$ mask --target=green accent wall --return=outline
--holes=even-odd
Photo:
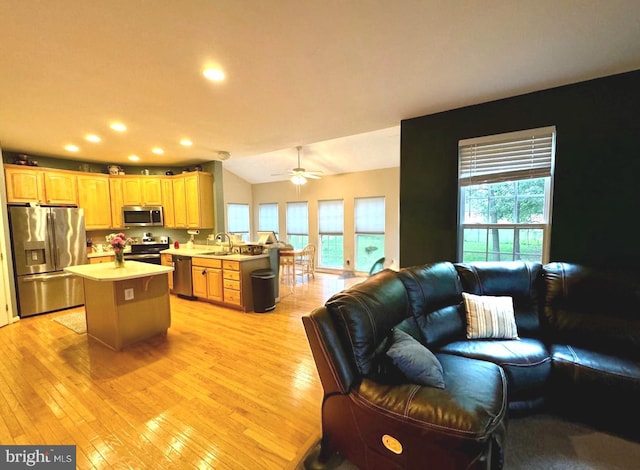
[[[626,73],[401,121],[400,260],[401,267],[446,260],[457,261],[457,174],[458,140],[545,126],[556,126],[556,157],[551,232],[550,259],[597,266],[640,266],[640,232],[638,221],[640,209],[640,71]]]

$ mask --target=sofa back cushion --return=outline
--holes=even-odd
[[[465,338],[465,317],[460,280],[452,263],[446,262],[441,262],[402,269],[398,274],[406,289],[410,308],[421,334],[423,343],[430,348],[435,348],[452,341]]]
[[[537,337],[540,333],[540,319],[544,285],[542,275],[542,264],[534,262],[518,261],[506,262],[486,262],[456,263],[455,267],[460,277],[463,291],[471,294],[483,296],[512,296],[518,334],[522,336]]]
[[[380,373],[380,362],[385,360],[385,352],[388,347],[392,328],[410,316],[405,289],[396,272],[388,269],[377,273],[360,283],[331,297],[325,305],[333,320],[344,347],[352,356],[359,373],[364,377],[377,378]]]
[[[634,269],[592,268],[575,264],[555,262],[544,266],[543,271],[546,290],[543,325],[552,341],[561,344],[580,346],[607,353],[640,359],[640,271]]]

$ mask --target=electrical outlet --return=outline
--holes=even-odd
[[[134,298],[134,289],[132,288],[128,288],[124,290],[124,296],[125,300],[133,300]]]

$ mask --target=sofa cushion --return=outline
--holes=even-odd
[[[456,263],[455,267],[459,275],[463,291],[476,295],[501,296],[512,296],[516,323],[520,336],[531,336],[536,337],[540,335],[540,312],[544,285],[542,277],[542,265],[536,262],[516,261],[507,261],[503,262],[488,262]]]
[[[550,342],[558,344],[567,344],[608,354],[640,360],[640,273],[637,269],[609,268],[594,268],[573,264],[556,262],[544,265],[544,278],[546,286],[546,299],[544,311],[544,326]]]
[[[379,374],[380,364],[380,359],[388,347],[388,339],[391,329],[411,315],[408,308],[406,292],[402,282],[397,278],[397,272],[390,270],[384,270],[355,285],[348,289],[333,296],[324,304],[332,318],[342,343],[361,376],[375,377]]]
[[[436,354],[444,370],[445,389],[410,384],[388,385],[364,379],[355,391],[356,396],[370,407],[375,407],[385,414],[423,426],[443,435],[463,437],[467,439],[482,439],[489,435],[503,419],[507,408],[506,391],[506,383],[502,369],[498,366],[489,362],[443,354]]]
[[[433,348],[451,341],[465,338],[465,319],[462,301],[460,280],[452,263],[443,262],[402,269],[398,275],[406,289],[409,305],[422,337],[422,343],[428,347]]]
[[[517,408],[527,407],[523,402],[538,400],[544,396],[545,388],[551,372],[552,363],[548,349],[540,340],[529,338],[523,338],[519,340],[464,340],[450,343],[441,348],[439,352],[467,357],[491,362],[501,366],[504,370],[507,378],[510,407]]]
[[[508,339],[517,339],[518,335],[514,315],[512,298],[507,296],[479,296],[472,294],[462,293],[465,306],[467,325],[466,334],[468,339],[481,338]]]
[[[638,423],[639,416],[637,402],[640,395],[640,363],[631,359],[565,345],[552,345],[550,349],[553,360],[550,391],[551,403],[557,411],[597,425],[601,424],[615,429],[636,439],[640,438]]]
[[[427,348],[421,344],[410,335],[395,327],[392,332],[391,344],[386,353],[392,360],[395,366],[399,368],[408,380],[417,384],[439,388],[444,388],[444,381],[442,367],[436,356]]]

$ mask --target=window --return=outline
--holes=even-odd
[[[295,249],[302,249],[309,243],[308,232],[308,206],[307,202],[294,202],[290,203],[287,203],[287,218],[286,222],[287,228],[287,240],[289,244],[293,245]]]
[[[356,271],[364,271],[368,272],[376,261],[384,256],[385,226],[385,197],[373,197],[371,198],[356,198],[354,207],[355,219],[355,267]]]
[[[344,204],[342,200],[331,200],[327,201],[318,201],[318,216],[319,238],[318,266],[328,268],[336,268],[341,269],[343,266],[344,210]]]
[[[555,126],[460,141],[459,146],[459,249],[458,258],[463,261],[484,261],[525,260],[543,262],[548,262],[552,188],[555,147]]]
[[[245,204],[233,204],[231,203],[227,205],[227,231],[231,234],[240,235],[243,241],[248,242],[249,240],[249,205]]]
[[[279,239],[278,230],[279,226],[278,215],[278,203],[265,203],[263,204],[259,204],[259,210],[258,231],[273,231]]]

